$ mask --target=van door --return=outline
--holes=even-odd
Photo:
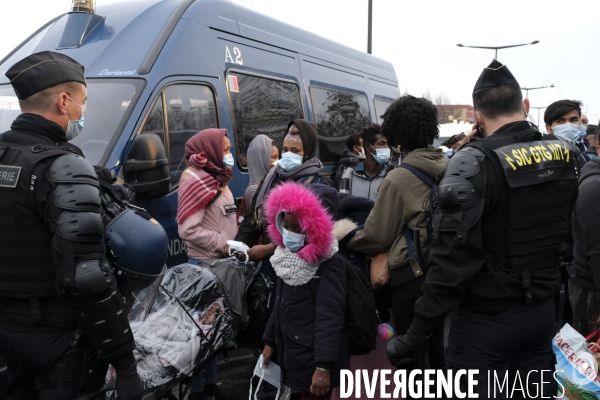
[[[187,166],[184,151],[187,140],[203,129],[218,127],[218,119],[215,92],[212,86],[206,83],[192,82],[173,82],[164,87],[156,97],[139,131],[140,135],[151,133],[158,135],[163,142],[169,161],[169,166],[171,181],[170,193],[164,197],[148,200],[138,200],[136,204],[147,209],[150,214],[159,221],[166,231],[169,238],[169,255],[167,261],[168,266],[177,265],[188,261],[186,244],[179,237],[175,218],[178,200],[177,191],[181,175]]]

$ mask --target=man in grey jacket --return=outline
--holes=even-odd
[[[387,167],[391,152],[386,137],[382,135],[380,125],[374,124],[364,128],[360,136],[363,142],[363,146],[365,154],[365,160],[352,167],[346,167],[339,171],[341,178],[339,184],[336,186],[340,192],[360,197],[365,197],[375,201],[377,197],[381,183],[391,168]]]

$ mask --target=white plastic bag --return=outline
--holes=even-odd
[[[281,370],[279,366],[272,361],[270,361],[268,367],[264,369],[263,365],[264,359],[261,354],[255,368],[253,377],[251,378],[250,385],[249,400],[257,400],[257,394],[263,381],[265,381],[272,385],[278,389],[275,399],[279,399],[279,395],[281,390]],[[254,392],[254,396],[252,395],[253,389],[252,384],[252,380],[254,376],[260,377],[256,389]]]
[[[246,258],[245,264],[246,263],[248,263],[249,259],[247,252],[250,248],[244,243],[239,241],[229,240],[225,242],[229,245],[229,256],[232,256],[237,253],[241,253],[245,254]]]
[[[600,399],[600,379],[598,376],[598,365],[592,353],[588,350],[585,338],[572,328],[569,324],[565,324],[558,334],[554,338],[552,343],[557,362],[556,367],[557,372],[556,377],[560,384],[559,389],[559,397],[570,399]],[[564,389],[564,397],[561,396]]]

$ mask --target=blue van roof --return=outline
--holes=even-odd
[[[178,21],[182,19],[281,48],[364,72],[395,83],[396,77],[392,64],[371,55],[348,47],[224,0],[144,0],[123,2],[97,6],[96,14],[105,17],[105,27],[100,34],[92,34],[81,47],[61,50],[56,49],[61,39],[69,14],[64,14],[51,21],[30,37],[0,62],[0,84],[9,82],[4,73],[8,68],[27,55],[46,50],[58,51],[68,55],[84,65],[87,77],[110,76],[123,76],[134,77],[148,73]]]

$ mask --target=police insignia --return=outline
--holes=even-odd
[[[515,188],[550,181],[560,180],[573,177],[575,173],[576,157],[576,149],[569,143],[557,140],[548,140],[520,143],[506,146],[493,150],[502,163],[508,183],[511,188]]]
[[[17,185],[21,170],[21,166],[14,166],[0,165],[0,187],[15,188]]]

